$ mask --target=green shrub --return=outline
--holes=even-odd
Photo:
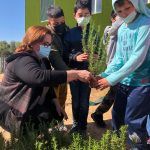
[[[82,42],[83,50],[84,52],[89,54],[89,61],[88,59],[89,65],[89,71],[96,75],[105,70],[106,66],[106,50],[107,42],[106,45],[103,45],[103,36],[100,35],[100,26],[96,27],[93,22],[92,24],[91,22],[90,26],[88,26],[83,29]]]
[[[77,134],[73,134],[72,136],[65,134],[61,133],[54,129],[51,133],[51,134],[48,133],[47,126],[43,125],[45,126],[41,126],[40,131],[36,131],[31,128],[27,128],[28,133],[25,135],[20,135],[17,139],[12,134],[12,137],[10,141],[6,143],[2,136],[0,136],[0,140],[1,148],[3,150],[49,150],[126,150],[126,138],[127,134],[126,132],[127,128],[128,127],[124,126],[120,129],[120,133],[118,133],[108,130],[103,136],[100,141],[98,141],[94,139],[92,139],[92,137],[83,138],[81,135]],[[38,134],[42,135],[39,138]]]

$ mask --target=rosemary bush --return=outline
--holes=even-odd
[[[115,132],[108,130],[103,136],[100,141],[95,140],[90,137],[88,137],[85,139],[82,138],[79,134],[69,135],[65,135],[55,130],[50,134],[47,132],[47,128],[44,127],[41,131],[28,130],[28,132],[26,136],[20,135],[17,140],[13,135],[9,142],[6,142],[0,134],[0,150],[48,150],[126,150],[127,148],[126,149],[127,126],[123,126],[120,130],[119,134],[118,134]],[[37,138],[37,133],[39,133],[45,135],[40,138]]]
[[[106,48],[107,44],[105,45],[103,45],[103,36],[100,35],[100,26],[96,27],[93,22],[92,24],[91,22],[90,26],[86,26],[83,30],[82,39],[83,52],[88,54],[89,56],[89,71],[95,75],[100,73],[101,72],[105,70],[106,66]]]

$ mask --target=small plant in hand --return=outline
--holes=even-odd
[[[94,75],[96,75],[105,70],[106,66],[106,48],[107,44],[105,45],[103,45],[103,36],[100,35],[100,26],[96,27],[93,22],[92,24],[91,22],[90,26],[86,26],[83,30],[82,40],[83,52],[88,54],[89,58],[89,60],[88,58],[89,66],[88,70]]]

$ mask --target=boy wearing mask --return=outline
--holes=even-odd
[[[67,60],[64,54],[65,44],[64,40],[64,36],[69,29],[67,25],[65,23],[65,19],[63,10],[60,7],[56,6],[50,6],[47,11],[48,20],[48,24],[45,26],[52,32],[53,36],[53,42],[52,40],[51,50],[49,54],[48,53],[49,59],[51,64],[55,70],[68,70],[69,68],[67,65]],[[60,104],[63,109],[65,109],[65,104],[67,97],[67,83],[63,83],[65,84],[59,84],[59,85],[55,87],[55,91],[57,98],[58,99]],[[59,130],[67,131],[67,129],[63,122],[59,124]]]
[[[129,137],[131,142],[134,142],[135,148],[141,150],[146,150],[150,149],[146,142],[148,135],[146,128],[146,123],[148,115],[150,111],[150,99],[149,101],[150,93],[150,66],[149,68],[150,62],[150,10],[142,0],[113,0],[112,5],[117,14],[124,20],[124,22],[118,31],[117,49],[113,60],[108,66],[106,70],[101,75],[103,79],[98,80],[99,89],[101,90],[110,86],[113,86],[119,83],[117,92],[116,93],[115,101],[112,112],[112,116],[113,126],[114,130],[119,130],[121,125],[128,124],[128,131]]]
[[[88,6],[88,2],[86,1],[77,1],[74,8],[74,17],[77,22],[77,26],[71,29],[70,30],[66,35],[65,38],[67,45],[67,52],[69,56],[69,65],[72,69],[83,70],[88,69],[88,54],[84,53],[82,50],[82,32],[84,27],[88,25],[91,17],[91,12],[89,7]],[[86,135],[87,124],[87,120],[89,107],[89,98],[91,90],[88,83],[84,83],[79,81],[75,81],[70,83],[70,87],[72,96],[72,103],[73,121],[73,125],[70,131],[70,133],[78,132],[79,133],[84,136],[85,135]]]

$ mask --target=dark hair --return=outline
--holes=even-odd
[[[110,18],[112,19],[115,19],[117,15],[113,9],[111,12]]]
[[[86,9],[87,8],[90,12],[91,14],[91,1],[89,0],[77,0],[74,7],[74,14],[75,12],[75,15],[79,8],[80,9]]]
[[[126,0],[117,0],[114,4],[114,5],[118,4],[116,5],[120,6],[124,5],[125,1]]]
[[[117,0],[114,4],[114,6],[118,5],[119,6],[123,6],[125,2],[125,0]],[[132,4],[133,3],[128,0],[128,2]]]
[[[62,7],[56,6],[51,5],[47,10],[47,16],[51,18],[60,18],[58,17],[64,16],[64,13],[62,9],[60,8]]]

